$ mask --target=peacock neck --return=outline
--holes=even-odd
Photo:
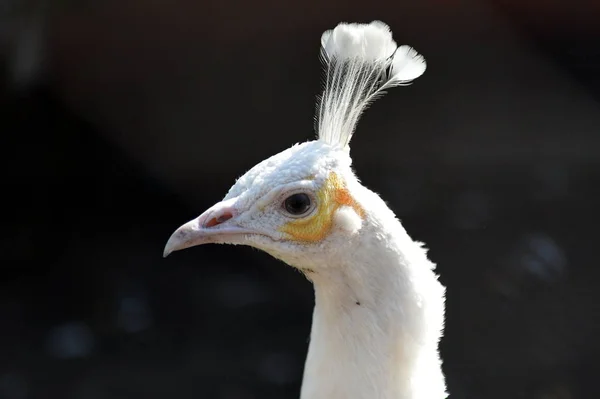
[[[368,242],[369,251],[360,250],[366,246],[361,244],[352,256],[311,276],[315,291],[315,305],[309,350],[306,361],[301,399],[439,399],[445,397],[444,377],[441,372],[437,345],[443,321],[443,287],[438,283],[422,248],[404,234],[403,243],[395,243],[393,239]]]

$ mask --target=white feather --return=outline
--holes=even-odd
[[[164,253],[206,243],[249,244],[307,273],[315,288],[315,310],[300,399],[443,399],[447,396],[438,348],[444,321],[444,287],[439,281],[421,243],[413,241],[393,212],[378,195],[362,185],[352,170],[348,144],[360,114],[371,100],[386,88],[407,83],[421,75],[425,69],[424,59],[408,46],[397,47],[387,26],[379,21],[367,25],[342,24],[322,35],[322,50],[327,69],[326,85],[318,112],[318,140],[295,145],[257,164],[239,179],[222,201],[172,234]],[[287,214],[282,206],[284,199],[301,191],[316,199],[334,171],[350,197],[365,213],[360,215],[354,206],[340,206],[332,216],[332,222],[323,236],[315,240],[299,240],[288,236],[281,228],[298,219]],[[228,217],[222,225],[208,226],[205,221],[223,211]],[[329,200],[320,200],[322,209],[328,209]],[[227,234],[237,230],[245,233]]]
[[[337,210],[337,211],[334,215],[334,225],[338,228],[344,231],[348,236],[352,236],[358,233],[362,226],[362,220],[358,214],[350,207],[344,206]]]
[[[319,140],[334,146],[346,147],[348,146],[361,114],[370,103],[387,88],[408,84],[423,74],[426,68],[426,61],[410,46],[397,46],[387,25],[380,21],[374,21],[369,24],[341,23],[335,29],[324,32],[321,39],[322,55],[326,67],[325,86],[324,91],[318,102],[317,121],[317,131]]]

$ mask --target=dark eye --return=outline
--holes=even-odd
[[[292,195],[285,200],[283,205],[287,212],[293,215],[301,215],[307,212],[311,207],[311,201],[310,197],[306,194],[302,193],[298,193]]]

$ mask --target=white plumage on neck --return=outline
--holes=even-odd
[[[358,197],[365,206],[378,211],[369,213],[369,218],[362,228],[359,241],[353,252],[343,257],[336,257],[341,264],[319,269],[318,273],[311,275],[315,291],[315,305],[309,350],[305,367],[301,399],[440,399],[446,397],[444,380],[438,350],[444,319],[444,289],[433,272],[434,265],[427,259],[425,248],[410,238],[395,216],[377,195],[357,184],[361,188]]]

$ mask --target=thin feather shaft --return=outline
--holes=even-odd
[[[325,32],[322,37],[321,57],[325,65],[325,78],[323,94],[318,98],[317,112],[315,124],[319,139],[333,146],[348,147],[360,117],[369,104],[391,87],[409,84],[423,73],[426,67],[425,60],[413,48],[406,46],[397,47],[387,26],[381,22],[375,21],[370,24],[339,24],[334,30]]]

